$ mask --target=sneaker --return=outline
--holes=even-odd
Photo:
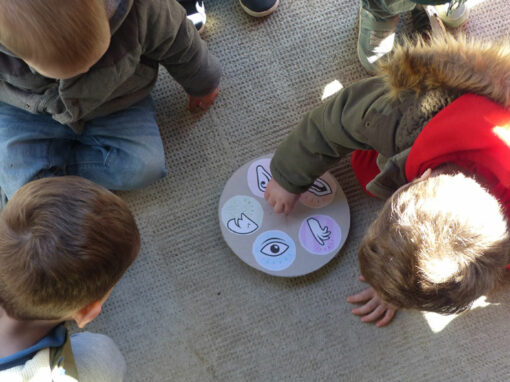
[[[205,30],[206,18],[205,8],[202,1],[188,0],[190,1],[180,1],[180,4],[184,7],[186,11],[187,17],[194,25],[199,33],[201,33]]]
[[[466,23],[469,17],[469,8],[467,8],[465,4],[463,4],[452,9],[448,15],[449,3],[440,5],[436,5],[435,8],[437,11],[439,17],[443,22],[446,27],[454,29],[459,27]]]
[[[279,0],[239,0],[242,8],[247,13],[252,16],[257,17],[264,17],[269,15],[275,11],[279,4]]]
[[[359,59],[362,65],[369,73],[373,74],[377,73],[378,61],[392,51],[395,38],[395,32],[398,22],[399,17],[397,16],[382,20],[378,19],[367,10],[361,7],[359,20],[359,33],[357,49]]]

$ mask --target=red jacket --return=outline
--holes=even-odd
[[[404,168],[408,182],[418,177],[429,168],[435,168],[445,163],[452,163],[479,175],[486,181],[491,193],[501,201],[510,219],[510,111],[487,98],[473,94],[467,94],[460,97],[445,108],[430,120],[418,136],[411,149]],[[351,163],[358,179],[364,188],[378,174],[379,170],[376,164],[377,153],[373,151],[355,151],[352,156]]]

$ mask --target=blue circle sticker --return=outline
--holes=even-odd
[[[272,271],[280,271],[289,267],[294,261],[296,257],[296,247],[294,242],[289,235],[282,231],[274,230],[262,232],[255,240],[253,244],[252,251],[256,261],[261,266]]]

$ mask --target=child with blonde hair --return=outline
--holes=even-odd
[[[422,39],[397,47],[393,55],[382,65],[379,76],[361,81],[343,89],[335,96],[307,114],[299,125],[278,148],[271,162],[272,179],[267,186],[265,197],[275,211],[289,213],[299,197],[318,177],[345,155],[353,152],[351,162],[358,180],[370,194],[387,200],[377,219],[369,228],[360,246],[359,255],[362,279],[372,287],[349,298],[349,302],[366,304],[353,310],[364,321],[377,321],[377,326],[384,326],[391,321],[397,308],[412,308],[450,314],[467,309],[474,300],[498,284],[509,261],[510,240],[507,218],[510,208],[510,110],[510,87],[503,79],[510,70],[510,50],[507,44],[469,41],[461,37],[442,36],[426,44]]]

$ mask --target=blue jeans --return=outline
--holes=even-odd
[[[68,175],[75,175],[87,178],[107,188],[114,190],[130,190],[143,187],[166,175],[165,159],[162,141],[155,118],[155,110],[151,98],[147,98],[129,108],[104,117],[97,118],[87,122],[83,134],[77,134],[68,127],[53,120],[49,115],[33,114],[0,102],[0,186],[9,199],[16,190],[31,180],[49,176]]]

